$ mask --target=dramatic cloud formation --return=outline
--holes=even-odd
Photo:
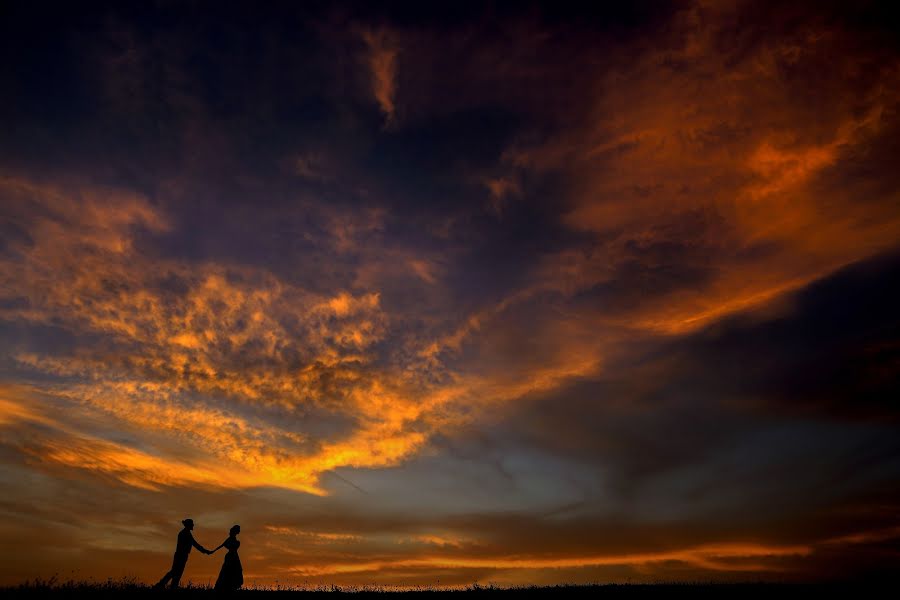
[[[324,7],[101,7],[45,13],[20,3],[5,14],[0,155],[0,448],[2,583],[49,575],[160,577],[181,518],[193,516],[201,543],[211,544],[239,521],[247,582],[464,585],[641,580],[821,579],[892,574],[900,531],[900,446],[895,399],[900,388],[900,176],[893,164],[900,153],[900,56],[887,14],[877,5],[651,3],[583,10],[563,6],[382,8],[345,3]],[[197,555],[186,577],[205,582],[219,566]]]

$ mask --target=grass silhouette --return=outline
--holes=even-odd
[[[834,594],[861,595],[871,586],[857,582],[807,584],[791,583],[707,583],[606,584],[504,587],[474,584],[464,587],[451,589],[423,586],[400,588],[374,585],[360,586],[321,585],[313,587],[304,587],[280,585],[250,586],[231,593],[216,592],[209,584],[200,585],[188,582],[176,590],[155,590],[149,585],[130,578],[102,581],[60,581],[55,578],[31,580],[18,585],[0,588],[0,595],[5,598],[109,598],[161,597],[174,596],[184,598],[217,597],[236,594],[243,598],[258,597],[273,599],[290,598],[313,595],[346,594],[363,597],[378,596],[401,597],[405,600],[417,596],[440,597],[474,597],[487,596],[501,598],[575,596],[603,598],[749,598],[771,600],[775,598],[819,597]]]

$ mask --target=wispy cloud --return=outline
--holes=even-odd
[[[396,41],[388,29],[368,29],[363,31],[362,36],[367,46],[366,62],[370,71],[371,83],[371,92],[385,116],[385,126],[391,126],[396,122],[397,60],[399,52]]]

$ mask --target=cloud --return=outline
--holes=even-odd
[[[511,196],[521,193],[518,182],[508,177],[499,177],[486,179],[484,183],[490,194],[489,206],[498,215],[502,214],[504,205]]]
[[[295,174],[304,179],[311,181],[318,182],[331,180],[333,176],[328,168],[326,159],[319,153],[310,152],[294,156],[291,163],[291,169]]]
[[[895,133],[896,123],[884,117],[898,99],[897,59],[881,57],[879,47],[861,48],[855,32],[816,23],[794,29],[778,20],[778,8],[765,15],[786,28],[776,36],[747,40],[730,38],[728,33],[744,16],[745,7],[715,7],[697,4],[682,10],[673,20],[667,33],[648,45],[639,41],[617,66],[585,78],[593,103],[574,125],[537,144],[516,144],[507,150],[507,162],[526,171],[565,173],[573,193],[563,219],[569,227],[594,235],[593,245],[548,254],[542,275],[566,293],[576,293],[607,284],[622,288],[621,276],[637,270],[646,280],[638,305],[621,318],[638,327],[674,334],[690,331],[732,313],[763,305],[846,264],[893,248],[900,227],[892,192],[870,193],[867,179],[854,173],[859,154],[872,152]],[[654,278],[658,270],[691,271],[704,275],[669,288]],[[828,73],[814,83],[792,75],[809,72]],[[806,109],[811,93],[818,101],[815,115]],[[851,47],[856,51],[851,57],[836,49]]]
[[[371,75],[371,91],[385,117],[385,127],[394,125],[396,118],[396,100],[397,62],[399,50],[390,31],[386,29],[364,30],[362,36],[368,48],[366,59]]]
[[[101,205],[88,190],[65,197],[58,189],[7,181],[3,186],[12,207],[39,206],[41,217],[17,222],[30,241],[7,249],[5,297],[12,303],[4,316],[39,323],[55,322],[77,331],[102,335],[102,344],[59,359],[20,353],[18,364],[64,378],[79,377],[88,382],[50,384],[45,390],[104,412],[127,426],[178,435],[186,425],[194,437],[181,440],[189,446],[203,445],[216,456],[267,476],[255,483],[279,483],[314,492],[317,474],[334,466],[388,464],[406,455],[423,434],[404,431],[406,421],[419,413],[412,403],[403,399],[396,377],[367,370],[367,349],[384,335],[378,293],[324,297],[284,284],[272,276],[213,264],[195,265],[157,259],[151,262],[133,248],[132,227],[148,224],[160,231],[164,219],[145,202],[132,197],[108,197]],[[290,414],[352,415],[361,435],[324,444],[319,455],[288,430],[279,444],[295,445],[293,453],[310,455],[292,460],[288,447],[270,452],[274,439],[267,433],[278,411]],[[267,414],[262,424],[251,426],[233,410],[184,396],[189,393],[230,398]],[[50,451],[47,459],[62,463],[67,455]],[[18,298],[29,298],[24,305],[13,301]]]
[[[394,562],[336,564],[318,568],[306,566],[296,567],[300,575],[313,575],[336,574],[351,572],[372,572],[413,567],[435,567],[455,569],[463,568],[518,569],[564,568],[617,565],[639,565],[668,562],[682,562],[709,570],[740,571],[759,571],[760,567],[758,563],[742,564],[728,559],[753,559],[786,556],[803,556],[811,553],[808,547],[770,547],[747,545],[730,545],[694,548],[671,552],[614,556],[551,558],[506,558],[497,556],[481,558],[424,557]]]
[[[10,201],[12,223],[28,239],[8,246],[5,258],[4,317],[41,325],[51,324],[97,339],[93,346],[57,349],[54,356],[22,351],[13,356],[16,366],[51,378],[34,384],[41,392],[91,411],[97,418],[155,443],[152,453],[88,438],[71,441],[72,451],[56,443],[47,443],[31,455],[53,464],[74,466],[156,489],[159,485],[280,486],[321,495],[320,474],[341,467],[394,466],[423,448],[432,432],[468,422],[472,405],[509,401],[594,368],[595,358],[556,359],[554,363],[499,379],[491,373],[462,376],[439,366],[443,380],[433,380],[435,363],[385,363],[373,352],[384,339],[390,319],[383,311],[378,292],[319,294],[292,285],[265,271],[218,263],[189,263],[146,254],[136,248],[136,228],[148,228],[150,235],[167,232],[168,218],[140,197],[74,186],[68,190],[21,180],[5,180],[3,189]],[[356,227],[350,221],[335,221],[339,249],[352,248]],[[413,271],[427,282],[435,282],[426,262],[413,260]],[[163,477],[168,468],[182,475]],[[79,463],[79,455],[97,457]]]

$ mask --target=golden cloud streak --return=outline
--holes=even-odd
[[[392,561],[380,561],[330,564],[313,566],[299,565],[290,570],[300,576],[318,576],[409,568],[433,567],[445,569],[475,568],[480,569],[547,569],[580,568],[603,566],[641,566],[669,562],[678,562],[706,570],[723,571],[772,571],[772,566],[749,562],[740,562],[748,559],[775,558],[794,556],[805,557],[810,555],[814,549],[804,545],[774,546],[735,543],[706,545],[672,551],[609,555],[570,557],[466,557],[428,556]]]

